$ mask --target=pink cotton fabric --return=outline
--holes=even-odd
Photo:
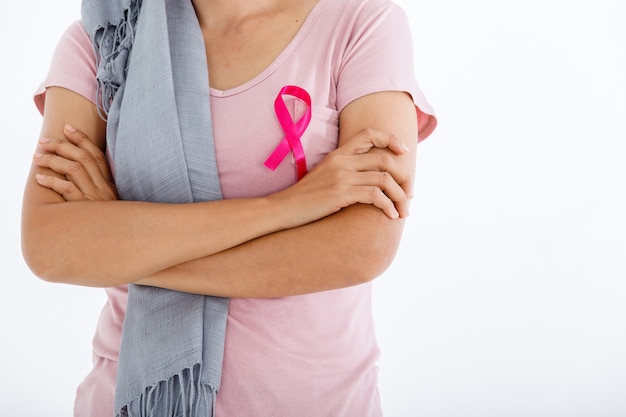
[[[338,113],[351,101],[369,93],[388,90],[409,92],[415,101],[419,124],[420,140],[426,138],[437,125],[432,110],[415,82],[412,65],[412,47],[407,17],[401,9],[387,0],[320,0],[290,44],[268,68],[252,80],[236,88],[225,91],[211,89],[211,101],[218,169],[225,198],[265,195],[289,186],[296,181],[296,169],[289,156],[273,173],[262,164],[283,137],[273,109],[273,100],[283,85],[296,85],[308,91],[313,101],[311,122],[302,139],[309,169],[338,145]],[[382,412],[377,389],[377,360],[379,353],[375,337],[371,312],[371,283],[354,287],[302,296],[268,299],[232,299],[229,312],[221,389],[217,397],[216,412],[217,417],[294,417],[381,417]],[[108,300],[102,311],[93,341],[94,368],[78,388],[75,405],[75,417],[112,417],[116,367],[127,294],[126,286],[106,289]],[[91,44],[80,23],[76,22],[65,33],[55,53],[49,74],[35,98],[36,105],[43,111],[46,88],[53,85],[68,88],[93,101],[96,93],[95,64]],[[290,99],[288,106],[296,115],[304,111],[299,102]]]

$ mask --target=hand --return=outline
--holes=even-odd
[[[110,170],[104,154],[84,133],[70,126],[66,126],[64,131],[65,139],[54,139],[42,138],[39,142],[40,149],[45,153],[36,153],[33,158],[33,162],[38,166],[48,168],[60,176],[46,175],[37,175],[37,180],[40,185],[58,193],[67,201],[91,200],[96,201],[117,200],[118,196]]]
[[[370,204],[382,210],[391,219],[408,216],[408,206],[412,184],[411,176],[402,170],[396,158],[408,153],[406,146],[391,134],[366,128],[329,154],[314,168],[296,184],[280,192],[273,194],[270,198],[287,201],[287,222],[293,227],[313,221],[334,213],[341,209],[357,203]]]

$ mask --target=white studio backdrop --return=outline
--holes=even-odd
[[[374,311],[381,350],[380,391],[388,417],[626,417],[626,143],[626,2],[622,0],[524,1],[398,0],[409,14],[414,34],[417,78],[439,117],[439,127],[430,139],[420,145],[415,200],[396,264],[376,281]],[[2,168],[2,264],[6,265],[0,301],[1,362],[0,415],[70,417],[74,390],[90,366],[90,342],[104,297],[102,290],[49,284],[34,278],[22,260],[19,243],[21,194],[41,120],[32,103],[32,93],[42,79],[62,31],[79,16],[80,0],[46,1],[5,3],[0,29],[2,97],[0,104],[0,126],[5,146]]]

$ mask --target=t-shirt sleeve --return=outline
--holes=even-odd
[[[415,104],[418,118],[418,140],[423,140],[431,134],[437,123],[435,115],[416,81],[414,72],[412,36],[407,15],[403,9],[391,2],[368,2],[369,6],[360,9],[356,15],[350,42],[347,46],[338,78],[337,105],[339,111],[352,101],[367,94],[384,91],[404,91],[411,95]]]
[[[62,87],[74,91],[95,103],[97,88],[95,55],[91,42],[80,21],[75,21],[63,34],[54,52],[47,76],[36,91],[34,97],[34,101],[39,111],[43,114],[45,103],[45,95],[47,87]]]

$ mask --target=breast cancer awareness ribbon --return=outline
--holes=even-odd
[[[285,136],[270,156],[266,159],[265,164],[270,170],[274,171],[291,151],[296,162],[298,179],[299,181],[307,172],[305,153],[300,139],[308,126],[311,119],[311,98],[307,91],[299,87],[289,85],[282,88],[276,98],[274,104],[275,112],[279,122],[285,134]],[[296,123],[294,121],[288,110],[284,100],[284,95],[289,95],[297,98],[303,101],[307,106],[307,110]]]

